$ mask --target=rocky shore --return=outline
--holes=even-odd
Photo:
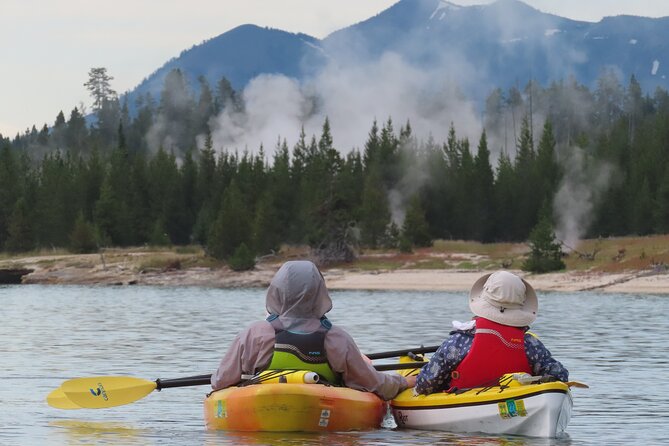
[[[16,258],[0,261],[0,270],[23,270],[22,283],[27,284],[127,285],[192,286],[227,288],[238,287],[266,287],[274,274],[285,259],[272,259],[259,262],[254,270],[245,272],[235,272],[224,266],[191,264],[189,255],[175,255],[152,266],[149,259],[156,257],[156,253],[138,251],[101,254],[73,255],[69,254]],[[354,267],[348,268],[324,268],[323,274],[330,289],[372,289],[452,291],[467,291],[477,278],[490,270],[476,269],[414,269],[410,268],[362,270]],[[572,271],[535,275],[513,270],[527,280],[539,291],[555,291],[568,292],[589,291],[619,293],[669,294],[669,273],[665,267],[609,273],[586,271]]]

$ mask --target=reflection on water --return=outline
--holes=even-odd
[[[243,326],[264,316],[264,290],[222,290],[189,288],[123,287],[0,286],[0,338],[3,348],[0,375],[0,445],[66,445],[75,444],[183,445],[187,444],[230,445],[238,444],[295,445],[301,444],[368,445],[490,445],[529,446],[542,445],[663,444],[669,419],[666,389],[669,384],[669,363],[665,357],[669,334],[666,328],[669,300],[661,296],[643,296],[555,293],[540,295],[540,314],[533,328],[556,357],[570,369],[572,379],[590,384],[590,389],[575,389],[572,419],[564,439],[539,439],[472,435],[382,428],[374,431],[320,435],[205,432],[201,406],[207,387],[174,388],[152,393],[131,405],[101,410],[57,410],[45,405],[45,396],[67,378],[97,375],[127,375],[147,379],[182,377],[213,372],[231,339]],[[369,353],[421,345],[439,344],[447,335],[452,319],[465,320],[470,317],[465,293],[357,292],[333,292],[334,308],[329,317],[351,333],[362,350]]]
[[[49,426],[53,428],[53,435],[57,437],[63,437],[63,444],[89,444],[92,442],[98,444],[122,444],[127,445],[146,444],[146,440],[141,438],[147,436],[147,431],[130,426],[123,423],[84,421],[74,419],[70,420],[59,420],[50,422]]]
[[[571,442],[568,437],[561,439],[538,439],[506,436],[508,437],[459,434],[453,433],[404,430],[394,430],[382,429],[377,431],[344,433],[318,434],[284,433],[257,433],[213,432],[207,435],[205,444],[213,446],[223,444],[248,445],[288,446],[301,445],[317,445],[352,446],[361,444],[382,446],[387,445],[443,445],[466,446],[530,446],[553,445],[570,445]]]

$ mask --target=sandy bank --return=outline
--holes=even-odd
[[[45,264],[43,257],[38,262],[24,261],[22,265],[35,270],[23,278],[23,283],[30,284],[134,285],[193,286],[229,288],[236,287],[266,287],[281,263],[261,263],[252,271],[238,273],[224,267],[212,268],[208,267],[136,269],[131,262],[119,262],[103,265],[98,262],[90,262],[55,259]],[[329,289],[340,289],[395,290],[468,291],[477,278],[487,271],[453,270],[404,269],[369,271],[338,269],[327,269],[323,271]],[[647,270],[618,273],[566,272],[532,275],[517,270],[513,271],[525,278],[539,291],[577,292],[582,291],[611,292],[649,294],[669,294],[669,273],[665,270]]]
[[[486,271],[416,270],[396,270],[397,271],[367,273],[336,271],[328,271],[325,275],[328,285],[332,289],[384,289],[405,290],[468,291],[472,285]],[[613,274],[582,272],[569,272],[532,275],[519,271],[512,271],[523,277],[539,291],[548,291],[569,292],[588,291],[651,294],[669,294],[669,273],[648,271]]]

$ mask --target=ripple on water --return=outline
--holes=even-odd
[[[533,439],[388,429],[366,432],[323,435],[287,434],[246,434],[204,431],[202,416],[202,401],[207,387],[178,388],[155,392],[134,404],[106,410],[59,411],[46,405],[44,398],[66,378],[99,374],[123,374],[149,379],[189,376],[213,372],[233,336],[245,325],[264,316],[264,290],[222,290],[198,288],[48,286],[0,286],[0,338],[4,342],[0,375],[0,419],[4,420],[0,435],[0,445],[122,444],[127,445],[241,444],[424,445],[537,445],[664,444],[669,413],[666,392],[669,382],[669,362],[664,350],[669,341],[665,315],[669,313],[669,299],[658,296],[638,296],[586,293],[575,294],[547,293],[540,296],[540,315],[532,328],[560,361],[570,369],[570,378],[590,384],[590,390],[574,389],[574,412],[565,437],[557,439]],[[364,352],[391,350],[418,345],[437,345],[447,336],[452,320],[466,320],[470,317],[465,293],[350,291],[332,293],[334,308],[329,315],[333,322],[346,328]]]

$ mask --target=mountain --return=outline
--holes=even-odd
[[[321,64],[322,55],[319,40],[305,34],[297,34],[248,24],[240,26],[182,52],[178,57],[172,59],[146,78],[132,91],[128,93],[129,104],[133,104],[136,97],[150,93],[154,99],[159,97],[166,75],[173,69],[181,69],[193,87],[197,86],[197,79],[203,75],[213,88],[224,75],[236,90],[240,90],[252,79],[261,74],[280,74],[297,79],[310,72],[308,66],[317,66]]]
[[[397,54],[407,63],[421,70],[434,71],[456,81],[470,97],[481,100],[495,87],[508,88],[515,85],[521,88],[532,78],[543,85],[573,76],[577,81],[591,88],[596,88],[597,79],[605,68],[611,68],[625,86],[633,74],[646,91],[651,93],[659,86],[668,89],[667,68],[662,56],[669,53],[669,17],[656,19],[630,16],[607,17],[596,23],[577,21],[541,12],[517,0],[499,0],[491,4],[465,7],[442,0],[402,0],[367,20],[334,32],[322,40],[303,34],[296,34],[249,25],[241,26],[183,52],[148,77],[130,94],[130,98],[148,92],[158,98],[165,75],[174,68],[180,68],[195,87],[199,76],[205,76],[213,87],[222,76],[228,77],[235,89],[241,89],[255,76],[265,73],[281,74],[298,79],[305,79],[315,75],[329,63],[352,65],[377,60],[389,53]]]
[[[367,58],[392,51],[423,68],[439,67],[462,74],[458,80],[465,90],[478,96],[497,86],[507,88],[513,85],[523,86],[531,78],[545,85],[554,80],[566,79],[572,74],[581,84],[595,88],[597,79],[604,68],[613,68],[625,85],[633,73],[647,91],[652,92],[657,86],[668,87],[667,68],[662,65],[662,56],[666,54],[669,41],[669,18],[656,19],[628,16],[607,17],[597,23],[576,21],[541,12],[517,0],[500,0],[488,5],[462,7],[444,0],[402,0],[378,15],[360,23],[336,32],[324,39],[324,47],[355,46],[358,53],[365,54]]]

